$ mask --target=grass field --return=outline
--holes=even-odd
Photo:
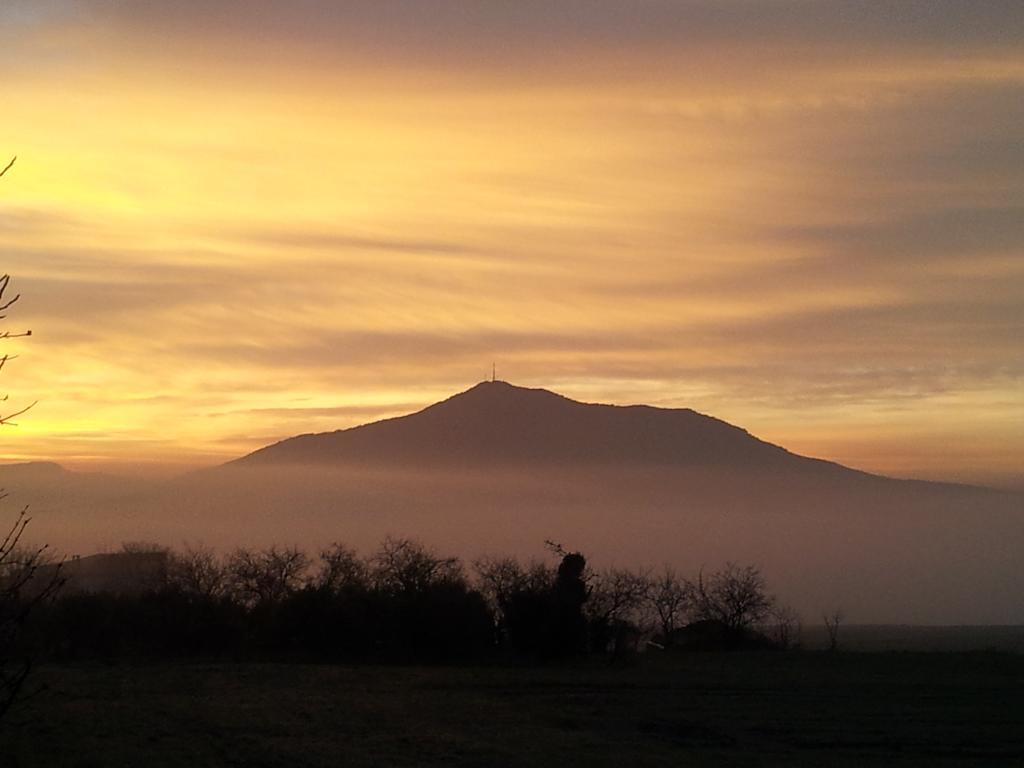
[[[0,765],[10,768],[25,766],[537,766],[707,766],[1024,765],[1024,656],[992,653],[909,654],[746,653],[730,654],[649,655],[628,669],[592,664],[565,668],[425,668],[288,665],[143,665],[43,667],[34,678],[47,688],[5,721]]]

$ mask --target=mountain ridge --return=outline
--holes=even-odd
[[[296,435],[261,448],[221,466],[312,465],[380,463],[475,466],[483,464],[602,464],[672,466],[733,466],[763,469],[783,468],[848,473],[866,477],[881,477],[829,461],[795,454],[782,447],[760,439],[743,428],[687,408],[663,408],[647,405],[615,405],[577,401],[546,389],[519,387],[500,380],[482,382],[416,412],[339,430]]]
[[[33,505],[33,536],[69,553],[95,551],[121,541],[198,542],[226,550],[285,542],[313,549],[333,540],[371,553],[388,534],[410,537],[467,559],[499,553],[529,559],[547,539],[569,542],[597,563],[638,568],[663,563],[694,572],[703,564],[746,561],[764,568],[776,590],[809,616],[836,604],[865,622],[1004,623],[1009,616],[1024,618],[1019,599],[1024,582],[1019,563],[1024,533],[1022,495],[961,485],[888,478],[793,454],[728,423],[690,410],[583,403],[549,392],[489,381],[411,414],[344,430],[291,437],[235,461],[155,484],[129,486],[124,482],[78,482],[74,473],[41,472],[38,483],[9,483],[11,506]]]

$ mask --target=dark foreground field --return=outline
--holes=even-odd
[[[649,655],[634,667],[618,669],[592,665],[569,668],[399,668],[286,665],[79,666],[42,668],[34,680],[48,687],[5,722],[0,766],[414,766],[673,766],[786,765],[841,766],[888,765],[1024,765],[1024,656],[1005,654],[766,654]]]

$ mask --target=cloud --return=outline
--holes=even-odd
[[[374,252],[378,251],[395,253],[460,255],[474,252],[464,243],[352,234],[340,232],[278,229],[274,230],[253,230],[227,234],[231,239],[242,242],[249,242],[280,250],[286,249],[315,250],[336,252],[341,251]],[[216,231],[217,236],[224,237],[226,232]]]
[[[791,409],[790,424],[816,425],[820,445],[860,423],[878,426],[871,413],[915,413],[908,427],[926,434],[951,399],[991,430],[998,402],[1010,424],[1021,377],[1024,215],[1024,60],[1019,51],[1024,9],[1018,2],[909,1],[895,5],[791,0],[614,3],[605,1],[336,3],[239,1],[18,3],[0,7],[0,20],[17,22],[20,34],[0,52],[8,95],[5,127],[19,163],[0,185],[0,247],[24,297],[14,318],[37,332],[5,379],[13,395],[44,401],[19,434],[39,454],[91,441],[128,456],[155,433],[159,451],[229,456],[260,436],[334,428],[430,402],[485,376],[494,360],[512,381],[561,388],[589,399],[692,405],[743,424],[779,427],[779,410]],[[1005,441],[1024,451],[1024,434]]]
[[[854,251],[859,257],[883,260],[898,258],[905,262],[935,261],[947,258],[963,259],[984,252],[1005,252],[1024,242],[1024,206],[996,206],[988,207],[938,208],[907,216],[856,223],[790,228],[779,231],[777,236],[803,243],[812,243],[845,257]]]
[[[228,71],[269,82],[291,69],[321,76],[345,66],[360,65],[364,75],[403,71],[421,83],[435,83],[439,72],[471,82],[498,76],[509,85],[525,83],[642,81],[655,86],[660,76],[671,72],[673,81],[685,76],[691,88],[706,89],[708,82],[769,83],[776,77],[825,65],[873,63],[878,58],[917,59],[927,69],[953,60],[1019,58],[1019,41],[1024,28],[1024,14],[1015,0],[905,0],[897,5],[861,3],[854,0],[649,0],[639,3],[616,0],[564,0],[560,2],[485,0],[468,4],[459,0],[400,0],[396,2],[303,0],[283,4],[275,0],[132,0],[80,0],[76,2],[11,0],[0,11],[0,19],[16,24],[39,40],[55,42],[47,66],[57,57],[70,66],[103,66],[114,51],[123,51],[158,68],[212,75]],[[16,39],[3,55],[25,57],[27,48]]]
[[[568,0],[555,4],[535,0],[513,3],[485,0],[468,5],[458,0],[401,0],[383,5],[366,0],[341,5],[320,0],[297,0],[286,7],[273,0],[185,0],[172,4],[149,0],[127,3],[107,0],[80,3],[104,23],[121,23],[140,29],[186,29],[216,35],[252,36],[258,33],[335,45],[360,40],[368,47],[379,48],[388,44],[433,49],[455,46],[508,49],[553,47],[573,41],[606,48],[621,45],[748,43],[774,39],[785,45],[817,38],[823,46],[868,41],[903,46],[917,44],[975,46],[984,42],[1014,46],[1024,22],[1024,13],[1013,0],[976,3],[965,0],[905,0],[897,6],[873,6],[851,0],[808,3],[804,0],[647,0],[641,4],[610,0]]]

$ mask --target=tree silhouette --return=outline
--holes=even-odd
[[[229,588],[239,603],[248,606],[269,606],[280,602],[303,586],[303,576],[310,566],[310,561],[307,555],[296,547],[271,547],[257,551],[241,548],[236,550],[228,560],[227,569]]]
[[[10,284],[10,274],[4,274],[0,279],[0,320],[6,319],[6,313],[20,298],[20,292],[12,297],[7,294]],[[13,424],[12,419],[22,414],[31,408],[35,402],[16,411],[0,415],[0,425]],[[5,340],[13,338],[31,336],[31,330],[15,332],[6,329],[0,332],[0,339]],[[0,177],[4,176],[14,164],[17,159],[16,155],[0,172]],[[0,370],[2,370],[5,364],[14,357],[5,353],[0,358]],[[8,396],[4,395],[0,400],[6,401]]]
[[[646,598],[655,616],[660,632],[661,640],[668,648],[672,643],[675,632],[681,625],[687,613],[692,609],[694,601],[694,590],[684,579],[680,578],[672,568],[667,566],[659,575],[648,580]]]
[[[396,593],[412,593],[423,592],[438,585],[465,584],[465,579],[461,563],[457,558],[438,556],[416,540],[388,536],[371,560],[371,579],[375,586],[382,591]]]
[[[39,579],[40,569],[50,563],[46,545],[34,548],[22,545],[23,536],[31,520],[26,506],[19,513],[0,544],[0,719],[9,710],[23,686],[32,664],[31,654],[23,653],[16,659],[16,648],[30,614],[42,602],[48,599],[60,586],[60,565],[51,569],[48,578]],[[0,279],[0,320],[6,319],[6,313],[20,298],[20,293],[9,297],[10,275],[4,274]],[[12,425],[14,419],[32,407],[34,404],[0,415],[0,425]],[[0,339],[30,336],[32,331],[12,332],[4,329],[0,334]],[[0,370],[13,356],[5,354],[0,357]],[[0,172],[0,178],[14,165],[15,157]],[[0,500],[7,495],[0,493]],[[0,400],[7,401],[6,394]]]
[[[548,541],[546,545],[550,551],[562,558],[552,580],[546,583],[533,583],[530,579],[511,594],[504,612],[504,618],[510,643],[513,649],[520,654],[545,660],[561,658],[585,651],[587,636],[587,621],[583,608],[590,594],[586,559],[581,553],[568,551],[559,544]]]
[[[730,562],[707,578],[701,573],[694,587],[696,612],[701,619],[719,622],[730,631],[744,631],[767,616],[774,603],[774,598],[768,594],[764,579],[759,569],[753,566],[742,567]]]
[[[823,614],[823,619],[828,639],[828,650],[834,652],[838,650],[838,645],[839,630],[844,617],[842,610],[838,608],[834,610]]]
[[[21,510],[0,544],[0,719],[9,710],[19,693],[32,666],[32,655],[22,652],[18,654],[18,644],[30,615],[37,606],[54,594],[60,585],[60,564],[52,568],[48,577],[39,579],[40,569],[50,564],[46,545],[35,548],[22,546],[21,539],[31,519],[26,508]]]
[[[321,566],[314,585],[331,593],[354,589],[366,589],[369,583],[369,570],[366,564],[353,549],[336,542],[326,549],[322,550],[319,557]]]
[[[6,312],[21,298],[19,293],[10,298],[7,294],[10,284],[10,275],[4,274],[0,279],[0,321],[7,318]],[[13,419],[24,413],[36,404],[33,403],[12,412],[0,413],[0,425],[14,425]],[[4,329],[0,334],[0,339],[4,340],[14,338],[31,336],[31,330],[16,332]],[[8,361],[14,359],[14,355],[6,354],[0,355],[0,370],[2,370]],[[6,402],[9,396],[4,395],[0,400]]]
[[[787,649],[800,643],[801,621],[800,615],[792,607],[785,605],[775,605],[770,612],[770,625],[768,629],[772,640],[782,649]]]
[[[585,610],[589,620],[590,645],[593,650],[611,653],[614,659],[622,654],[630,637],[635,635],[642,618],[640,614],[645,604],[649,580],[646,573],[616,568],[601,571],[592,578]]]
[[[182,552],[175,552],[170,554],[167,571],[167,581],[169,586],[185,595],[205,599],[222,598],[228,591],[228,571],[212,549],[196,546],[186,546]]]

